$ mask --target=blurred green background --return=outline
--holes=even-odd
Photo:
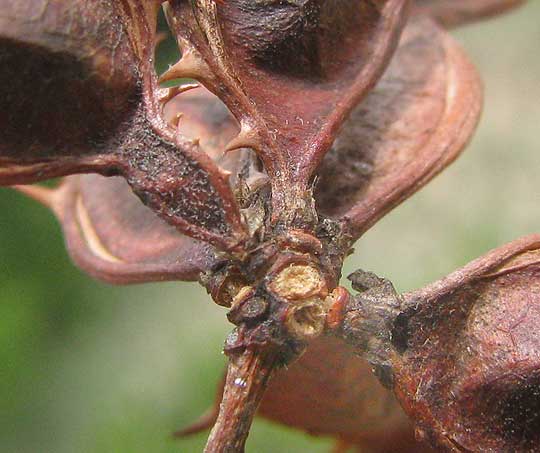
[[[180,441],[172,441],[169,433],[195,419],[213,401],[214,389],[223,369],[222,341],[229,330],[222,308],[213,305],[203,290],[195,284],[175,283],[114,287],[93,281],[73,266],[65,253],[59,227],[47,209],[8,189],[0,189],[0,398],[0,452],[94,453],[201,452],[207,434]],[[540,2],[534,1],[516,13],[454,32],[484,76],[486,91],[485,113],[477,135],[461,159],[425,189],[387,216],[357,244],[357,251],[346,263],[345,275],[360,266],[392,279],[400,291],[416,288],[442,276],[491,249],[527,233],[540,231],[540,57]],[[316,438],[257,419],[247,446],[249,452],[326,452],[331,440]]]

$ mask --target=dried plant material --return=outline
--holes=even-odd
[[[316,297],[307,299],[294,304],[289,310],[285,323],[286,327],[292,338],[298,339],[303,341],[307,341],[320,337],[324,330],[326,323],[326,319],[328,312],[328,307],[323,299]]]
[[[526,0],[415,0],[418,12],[431,15],[438,22],[447,27],[453,27],[500,14],[524,4]]]
[[[0,14],[0,31],[2,51],[1,98],[5,100],[2,107],[0,122],[6,125],[0,140],[0,184],[22,184],[73,173],[92,172],[123,175],[142,200],[164,218],[182,231],[225,248],[234,248],[244,235],[238,210],[226,176],[204,153],[200,153],[197,144],[176,133],[161,117],[156,78],[152,66],[158,3],[149,3],[137,0],[118,4],[103,0],[85,2],[39,1],[18,2],[6,1]]]
[[[86,166],[107,167],[107,156],[102,155],[104,147],[115,148],[120,143],[121,124],[137,114],[139,92],[136,57],[130,44],[128,33],[118,18],[119,10],[104,1],[75,2],[3,0],[0,15],[2,70],[0,74],[2,107],[0,121],[3,126],[0,144],[0,156],[2,164],[0,179],[2,183],[43,179],[50,173],[66,173]],[[18,166],[4,168],[11,162]],[[38,169],[46,174],[37,174]]]
[[[336,452],[352,445],[380,452],[418,452],[436,449],[529,451],[538,445],[540,371],[537,340],[540,257],[540,238],[530,237],[506,246],[422,291],[400,297],[390,281],[360,270],[350,275],[355,296],[339,285],[343,263],[354,241],[387,212],[424,185],[457,157],[475,129],[482,99],[479,78],[460,48],[437,24],[453,25],[507,9],[519,2],[483,1],[417,1],[407,25],[408,0],[265,0],[75,1],[0,0],[0,97],[3,103],[0,110],[0,185],[11,185],[50,207],[60,219],[73,260],[93,276],[115,283],[197,278],[217,304],[228,308],[227,318],[235,327],[223,347],[230,362],[218,405],[181,434],[186,435],[214,425],[205,450],[209,453],[242,452],[260,400],[262,414],[277,421],[340,440]],[[157,15],[161,2],[183,56],[158,78],[153,67]],[[102,174],[69,176],[56,189],[20,185],[77,172]],[[179,86],[163,89],[157,83],[179,78]],[[389,389],[393,389],[413,422],[401,411]]]
[[[164,116],[166,120],[171,121],[181,112],[181,118],[177,125],[177,132],[184,136],[199,143],[201,149],[215,161],[220,161],[226,153],[224,152],[227,145],[239,132],[239,125],[226,107],[218,98],[203,87],[199,87],[186,92],[178,94],[164,105]]]
[[[380,449],[393,447],[395,451],[405,451],[405,447],[413,448],[418,448],[415,442],[412,426],[403,413],[392,393],[382,387],[371,371],[371,366],[363,359],[355,355],[351,347],[341,340],[330,336],[319,339],[312,343],[304,355],[286,369],[279,370],[273,378],[261,404],[260,414],[289,426],[299,428],[316,435],[330,435],[367,448],[376,443]]]
[[[68,177],[60,189],[63,194],[55,204],[54,208],[64,231],[67,247],[74,261],[83,269],[95,277],[114,283],[128,283],[173,280],[196,280],[201,271],[206,270],[214,260],[212,251],[208,245],[185,236],[159,218],[149,209],[142,204],[121,178],[106,178],[96,175]]]
[[[445,278],[423,289],[399,297],[383,290],[385,284],[382,280],[367,292],[382,295],[371,305],[361,291],[347,310],[355,316],[347,316],[344,323],[345,338],[368,357],[386,384],[393,388],[402,406],[415,422],[417,437],[444,451],[535,451],[540,441],[538,435],[540,380],[540,338],[537,334],[540,324],[540,235],[523,238],[491,252]]]
[[[67,248],[74,262],[82,269],[95,278],[116,284],[174,280],[196,280],[201,272],[210,267],[215,262],[214,253],[208,245],[185,236],[160,219],[135,196],[125,181],[120,178],[106,178],[96,175],[66,177],[57,188],[51,189],[35,185],[17,186],[16,189],[28,195],[52,209],[56,215],[63,229]]]
[[[318,163],[331,144],[344,118],[357,101],[364,96],[380,76],[397,41],[403,21],[406,1],[400,0],[385,0],[376,2],[305,0],[290,2],[235,0],[218,3],[206,0],[187,2],[169,1],[168,16],[173,31],[179,38],[179,44],[184,54],[177,66],[173,66],[171,77],[187,76],[196,78],[221,97],[242,125],[237,146],[244,140],[244,145],[255,149],[263,161],[274,189],[273,203],[275,220],[283,216],[285,221],[290,221],[292,206],[302,212],[310,208],[304,205],[309,194],[311,176]],[[205,62],[196,73],[183,67],[186,58]]]
[[[500,248],[420,291],[405,295],[404,312],[398,319],[400,335],[395,339],[401,354],[395,360],[397,394],[406,410],[416,418],[421,435],[442,445],[451,451],[534,451],[540,443],[538,428],[540,417],[540,338],[537,334],[540,328],[540,235],[523,238]],[[445,352],[441,354],[442,344]]]
[[[323,282],[317,269],[308,265],[299,265],[293,264],[280,271],[271,284],[270,287],[273,292],[286,299],[303,299],[312,296],[321,292],[323,288]]]
[[[210,435],[204,453],[224,452],[238,452],[243,451],[252,420],[276,364],[277,356],[271,352],[263,352],[247,349],[241,354],[232,356],[230,360],[220,409],[218,417]]]
[[[475,70],[454,40],[428,19],[414,18],[406,28],[400,45],[386,73],[368,97],[356,107],[321,166],[316,196],[319,208],[325,214],[342,219],[351,235],[356,239],[387,212],[420,188],[455,159],[471,137],[479,117],[482,100],[481,85]]]

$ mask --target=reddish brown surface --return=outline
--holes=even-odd
[[[540,298],[540,236],[530,236],[504,246],[420,291],[405,295],[405,309],[399,320],[400,334],[394,340],[400,355],[394,359],[398,397],[409,414],[417,421],[421,435],[449,451],[536,451],[540,442],[538,427],[540,422]]]
[[[62,225],[68,250],[76,263],[93,276],[114,283],[133,283],[142,281],[193,280],[215,259],[208,245],[185,236],[157,217],[134,196],[128,185],[121,178],[111,178],[107,179],[97,175],[70,176],[59,190],[63,192],[60,202],[53,206]]]
[[[229,358],[228,370],[219,412],[214,426],[211,432],[204,453],[224,452],[229,453],[240,452],[244,450],[244,446],[251,426],[252,420],[274,370],[277,357],[273,351],[260,353],[254,350],[247,349],[240,354],[232,354]]]
[[[107,178],[95,174],[67,177],[59,189],[49,193],[50,202],[63,228],[68,250],[76,264],[94,277],[118,284],[151,281],[180,280],[196,280],[201,271],[208,269],[215,260],[211,246],[183,235],[173,227],[160,219],[136,197],[121,177]],[[228,111],[217,99],[202,88],[182,94],[167,104],[164,112],[165,118],[171,118],[174,112],[184,113],[179,128],[181,132],[200,139],[201,146],[212,159],[219,160],[221,167],[232,170],[244,162],[238,155],[221,157],[223,147],[238,131],[237,124]],[[206,120],[213,117],[212,122]]]
[[[288,425],[302,429],[314,435],[332,435],[349,442],[369,445],[375,438],[380,442],[381,435],[387,436],[388,444],[380,445],[382,451],[393,446],[399,450],[399,435],[408,431],[412,440],[412,427],[391,393],[380,385],[367,362],[354,354],[350,346],[337,338],[325,337],[312,343],[306,353],[289,367],[276,373],[270,384],[259,411],[261,415]]]
[[[274,189],[273,203],[276,217],[290,217],[291,207],[304,201],[309,191],[310,178],[318,163],[331,144],[345,116],[373,85],[382,72],[399,36],[407,1],[401,0],[381,0],[375,3],[352,0],[339,1],[339,8],[334,1],[302,1],[285,5],[278,2],[261,3],[254,7],[251,0],[231,0],[217,7],[207,7],[208,1],[198,1],[199,7],[192,8],[187,2],[170,1],[169,17],[175,34],[185,38],[179,43],[184,52],[198,54],[205,64],[189,75],[201,77],[212,91],[218,93],[246,130],[252,133],[251,145],[261,157]],[[204,7],[211,10],[214,17],[205,25]],[[212,21],[219,21],[219,32]]]
[[[452,27],[464,24],[488,17],[497,15],[524,4],[526,0],[417,0],[415,1],[420,13],[432,15],[438,22],[447,27]]]
[[[0,140],[0,185],[28,183],[62,175],[84,172],[98,172],[106,175],[122,174],[147,205],[182,231],[226,248],[234,247],[243,234],[235,201],[226,177],[198,146],[166,124],[160,112],[159,92],[152,64],[155,41],[155,26],[158,4],[133,0],[123,3],[95,0],[88,2],[37,1],[31,2],[5,1],[0,12],[0,30],[3,59],[0,83],[2,99],[8,99],[1,110],[0,122],[6,125]]]
[[[481,110],[482,90],[477,73],[456,42],[427,18],[415,18],[406,27],[401,42],[389,68],[376,87],[354,111],[319,169],[320,180],[316,195],[320,210],[329,215],[342,218],[350,235],[358,237],[388,211],[420,188],[455,159],[466,144],[476,125]]]
[[[108,2],[80,2],[75,9],[70,3],[56,0],[24,2],[13,0],[2,0],[0,15],[2,68],[0,79],[2,105],[0,120],[2,127],[0,147],[0,159],[17,159],[18,164],[61,158],[60,163],[69,158],[91,160],[102,154],[97,148],[117,146],[122,129],[120,125],[136,114],[138,92],[136,59],[125,29],[118,20],[119,9]],[[7,177],[14,178],[13,172],[0,171],[0,181],[6,182]],[[39,175],[29,175],[28,178],[39,179]],[[20,129],[22,123],[25,127],[24,135]]]
[[[421,451],[412,439],[412,428],[389,392],[376,382],[371,365],[386,386],[395,387],[399,400],[419,427],[418,433],[438,447],[458,451],[534,451],[538,444],[540,370],[537,331],[540,326],[540,238],[530,237],[501,248],[443,280],[401,299],[388,281],[358,270],[352,277],[355,297],[337,289],[342,263],[354,241],[387,212],[425,184],[455,159],[472,135],[480,111],[481,89],[476,73],[458,45],[429,16],[450,27],[508,9],[520,1],[417,0],[396,51],[410,2],[403,0],[300,0],[292,2],[237,0],[171,0],[165,9],[183,56],[161,79],[195,78],[209,90],[161,89],[153,67],[158,1],[130,0],[121,1],[0,0],[0,124],[0,185],[25,184],[55,176],[89,172],[126,179],[72,175],[56,191],[35,187],[20,188],[51,207],[60,219],[73,260],[92,275],[116,283],[199,278],[216,302],[231,307],[228,318],[237,327],[225,344],[230,363],[224,401],[206,451],[219,452],[242,451],[250,421],[273,369],[291,363],[277,372],[260,409],[265,416],[319,435],[330,435],[380,452]],[[329,336],[313,339],[325,329],[353,345]],[[282,271],[295,267],[287,278],[280,278]]]

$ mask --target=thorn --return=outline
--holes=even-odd
[[[173,98],[177,94],[176,91],[178,87],[172,87],[170,88],[159,88],[156,90],[156,94],[158,99],[158,102],[163,105]]]
[[[235,150],[243,148],[257,148],[259,145],[258,137],[257,134],[251,127],[243,125],[240,133],[227,144],[224,152],[228,153]]]
[[[181,85],[169,88],[164,88],[160,89],[158,96],[159,102],[163,105],[165,104],[178,95],[196,88],[200,88],[202,86],[198,83],[186,83]]]
[[[170,66],[158,79],[158,83],[162,83],[182,76],[176,74],[180,71],[178,70],[178,66],[181,60],[180,61]]]
[[[251,174],[250,174],[246,180],[247,185],[251,191],[256,191],[260,188],[268,184],[270,180],[269,176],[265,173],[257,171],[255,171]]]
[[[185,115],[181,112],[179,112],[170,120],[170,124],[176,128],[177,129],[178,129],[181,118]]]
[[[209,71],[202,59],[192,50],[187,50],[178,62],[171,66],[159,77],[158,82],[161,83],[180,78],[204,78],[205,74],[209,74]]]
[[[239,134],[228,143],[225,148],[224,152],[227,153],[242,148],[247,147],[247,144],[245,144],[245,139],[244,141],[240,134]]]
[[[166,103],[175,97],[178,93],[178,87],[174,87],[170,88],[167,88],[163,89],[162,93],[160,93],[159,100],[161,104],[165,104]]]
[[[180,94],[189,91],[193,89],[200,88],[201,86],[200,84],[195,82],[196,83],[186,83],[181,85],[177,87],[177,94]]]
[[[228,181],[232,174],[232,172],[228,170],[224,169],[220,167],[219,166],[219,171],[222,177],[223,177]]]

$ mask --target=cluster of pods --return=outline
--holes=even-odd
[[[185,279],[201,281],[217,304],[231,308],[226,316],[235,327],[224,344],[230,365],[213,414],[185,432],[213,426],[205,452],[242,452],[255,413],[314,434],[335,436],[344,450],[351,446],[383,452],[458,451],[540,451],[540,235],[527,236],[495,250],[441,280],[410,294],[397,294],[390,282],[362,270],[350,276],[355,295],[339,285],[342,265],[357,240],[384,215],[431,180],[458,156],[475,130],[482,103],[482,87],[473,65],[446,29],[509,10],[523,2],[513,0],[0,0],[0,185],[12,186],[49,206],[61,222],[72,259],[92,276],[116,284]],[[159,77],[154,68],[157,18],[161,7],[182,58]],[[63,176],[55,189],[32,184]],[[178,80],[173,88],[163,88],[163,83]]]

